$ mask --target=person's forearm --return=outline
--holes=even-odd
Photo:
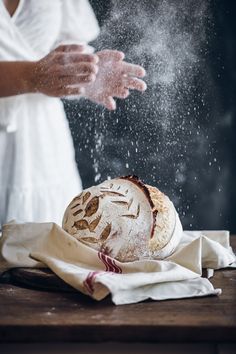
[[[13,61],[15,62],[0,61],[0,97],[5,97],[28,93],[35,92],[34,88],[33,79],[34,66],[34,62],[26,61]]]

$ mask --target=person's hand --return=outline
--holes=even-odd
[[[146,86],[145,82],[139,79],[145,76],[145,70],[140,66],[125,62],[123,53],[115,50],[104,50],[96,53],[99,59],[98,66],[98,70],[95,81],[84,85],[84,91],[83,96],[105,107],[110,110],[116,109],[116,104],[114,97],[125,99],[129,94],[129,89],[132,89],[140,91],[146,91]]]
[[[98,61],[98,56],[93,54],[83,54],[84,47],[81,45],[61,45],[42,59],[34,63],[34,68],[32,73],[33,79],[33,91],[38,92],[55,97],[62,97],[72,95],[79,95],[83,93],[83,85],[92,82],[95,80],[98,69],[97,65]]]

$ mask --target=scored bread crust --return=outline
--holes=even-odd
[[[172,236],[174,230],[176,219],[176,213],[173,204],[167,196],[156,188],[148,185],[145,185],[149,191],[151,199],[154,205],[154,210],[157,211],[153,230],[153,234],[149,242],[149,246],[150,250],[154,252],[161,249],[166,246],[166,245],[170,240]]]
[[[130,176],[119,177],[123,179],[127,179],[138,186],[146,195],[151,207],[153,216],[153,224],[149,242],[149,246],[151,251],[159,250],[165,246],[169,241],[172,235],[174,229],[175,223],[176,213],[173,204],[167,196],[155,187],[145,184],[135,175],[128,175]]]
[[[179,235],[174,237],[172,243],[170,242],[175,230],[176,219],[178,216],[173,205],[167,196],[154,187],[146,185],[135,176],[126,176],[103,182],[97,186],[91,187],[83,191],[80,195],[73,199],[67,208],[63,220],[63,228],[69,233],[88,246],[91,247],[123,262],[127,262],[136,260],[149,258],[154,259],[165,258],[174,250],[179,241]],[[172,246],[167,248],[168,243]]]

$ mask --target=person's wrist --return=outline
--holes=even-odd
[[[37,85],[38,80],[37,79],[37,62],[32,62],[28,61],[30,62],[25,62],[23,66],[23,73],[22,78],[23,92],[26,93],[34,93],[39,91]]]

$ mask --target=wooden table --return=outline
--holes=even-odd
[[[11,343],[17,342],[28,343],[59,342],[87,342],[91,343],[98,342],[126,342],[133,343],[137,342],[148,343],[156,343],[164,348],[169,347],[161,343],[169,343],[178,351],[161,351],[165,353],[184,353],[176,343],[199,343],[196,345],[191,344],[192,349],[188,349],[188,353],[194,353],[193,349],[202,344],[202,349],[196,352],[207,353],[236,353],[236,271],[232,269],[226,269],[220,271],[216,271],[211,281],[216,288],[222,288],[223,293],[219,297],[215,296],[191,299],[159,301],[159,302],[148,301],[136,304],[117,306],[112,304],[110,298],[97,302],[79,293],[52,292],[35,290],[6,284],[0,284],[0,342],[5,343]],[[231,243],[236,250],[236,236],[231,236]],[[0,353],[11,353],[6,350],[1,352],[1,348],[8,348],[5,344],[0,345]],[[120,352],[125,352],[121,348]]]

